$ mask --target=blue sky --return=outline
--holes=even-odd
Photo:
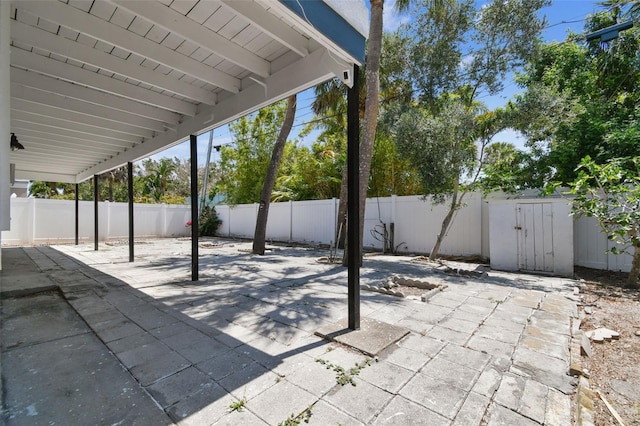
[[[545,41],[563,41],[568,31],[581,32],[587,15],[603,9],[596,1],[586,0],[556,0],[549,6],[542,9],[541,14],[545,15],[547,20],[547,27],[542,34]],[[298,94],[298,108],[294,125],[290,139],[297,139],[297,132],[302,129],[304,123],[312,119],[313,115],[310,108],[310,104],[314,97],[312,89]],[[412,17],[408,14],[398,14],[394,12],[393,5],[396,0],[385,0],[384,26],[386,31],[394,31],[402,24],[409,22]],[[503,92],[496,96],[486,97],[481,100],[490,108],[495,108],[503,105],[521,89],[511,81],[507,81]],[[157,159],[163,157],[178,157],[184,159],[189,158],[189,143],[185,142],[155,155],[151,158]],[[223,126],[214,130],[214,145],[227,144],[233,141],[227,126]],[[523,141],[516,132],[509,131],[499,133],[494,140],[514,143],[517,147],[523,148]],[[200,164],[204,164],[209,136],[208,132],[198,137],[198,156]],[[313,133],[299,143],[310,145],[317,133]],[[214,149],[211,161],[217,161],[219,154]],[[487,2],[480,0],[476,2],[478,7]]]

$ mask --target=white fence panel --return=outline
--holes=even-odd
[[[252,238],[255,230],[255,226],[257,215],[257,204],[247,204],[245,205],[240,205],[232,206],[230,212],[232,218],[229,225],[229,236],[244,238]]]
[[[104,216],[98,218],[101,225],[106,220],[108,227],[107,234],[108,238],[128,239],[128,232],[129,228],[128,217],[128,203],[99,202],[99,206],[106,206],[107,216],[104,220]],[[134,234],[136,229],[136,225],[135,208],[134,206]],[[102,213],[100,210],[99,215]]]
[[[164,218],[161,229],[162,234],[157,234],[166,237],[172,237],[191,236],[191,229],[185,225],[191,218],[191,210],[190,206],[176,205],[163,205]]]
[[[266,233],[266,239],[270,240],[291,242],[291,226],[292,202],[280,202],[278,203],[270,203]],[[255,231],[255,222],[254,224],[254,233]]]
[[[294,203],[292,215],[292,233],[293,241],[300,242],[320,244],[331,244],[334,240],[334,231],[336,226],[337,204],[337,200],[326,200],[302,201]]]
[[[10,200],[12,216],[11,230],[2,232],[2,243],[14,245],[21,244],[39,244],[72,242],[75,238],[75,201],[26,198],[15,198]],[[190,235],[190,229],[185,226],[190,217],[190,206],[175,205],[134,204],[134,232],[136,237],[163,237],[168,236],[177,237]],[[98,235],[99,240],[128,238],[128,203],[120,203],[98,202]],[[94,203],[90,201],[79,201],[78,235],[80,241],[94,241]]]
[[[231,217],[231,210],[230,206],[226,205],[216,205],[215,208],[218,217],[222,222],[218,230],[217,235],[225,237],[230,237],[231,235],[230,231]]]
[[[79,240],[84,241],[93,241],[94,235],[94,203],[91,201],[79,201]],[[100,217],[100,209],[98,213]],[[102,235],[104,236],[104,232]]]
[[[335,240],[333,233],[336,228],[336,221],[337,203],[333,200],[316,200],[312,201],[299,201],[294,204],[291,220],[292,227],[291,232],[294,241],[299,242],[321,244],[330,244]]]
[[[429,253],[433,247],[440,231],[442,222],[447,212],[447,204],[435,205],[419,196],[397,197],[395,219],[395,244],[400,252]],[[469,194],[466,199],[467,205],[455,213],[454,222],[441,247],[440,253],[447,255],[478,255],[482,253],[481,210],[481,197],[477,194]]]
[[[392,197],[381,198],[377,197],[367,199],[365,209],[363,234],[363,246],[367,248],[373,248],[379,250],[384,249],[385,231],[386,228],[386,238],[389,243],[391,223],[393,222],[392,203]]]
[[[606,253],[608,246],[608,242],[606,236],[601,233],[599,224],[595,218],[587,217],[578,217],[574,222],[574,261],[576,265],[581,266],[598,269],[608,269],[608,257]]]
[[[74,202],[65,200],[60,201],[44,199],[34,199],[33,236],[34,242],[39,243],[64,239],[75,235],[75,225]]]
[[[614,245],[602,231],[596,219],[589,217],[579,217],[574,222],[574,261],[576,265],[597,269],[628,272],[630,271],[632,260],[632,256],[626,253],[617,255],[611,253],[607,253]]]
[[[9,231],[2,231],[2,242],[9,244],[20,244],[24,242],[31,242],[33,239],[33,215],[35,199],[19,198],[11,198],[11,208],[10,212],[11,216],[10,229]]]

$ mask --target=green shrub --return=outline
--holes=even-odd
[[[222,220],[218,216],[216,211],[214,207],[204,206],[201,215],[199,219],[199,236],[215,236],[217,230],[222,223]]]

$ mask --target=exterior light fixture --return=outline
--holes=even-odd
[[[23,145],[20,143],[15,135],[16,134],[12,132],[11,134],[10,145],[12,151],[19,150],[23,150],[25,149]]]

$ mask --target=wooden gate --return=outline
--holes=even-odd
[[[521,271],[554,272],[553,234],[553,209],[551,203],[520,203],[516,205],[516,225],[518,244],[518,266]]]

